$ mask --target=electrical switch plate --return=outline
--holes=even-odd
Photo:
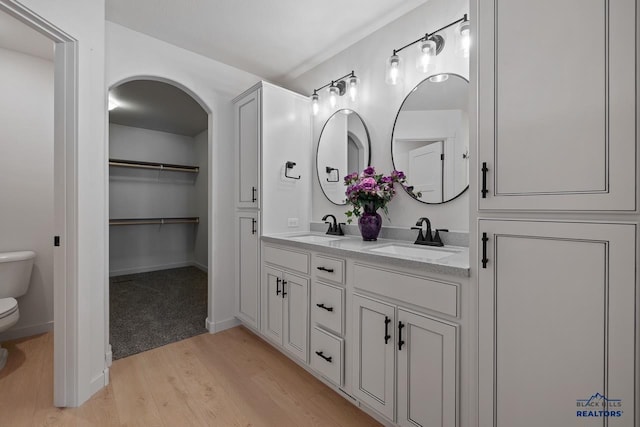
[[[298,227],[299,222],[298,218],[288,218],[288,227]]]

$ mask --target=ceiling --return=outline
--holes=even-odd
[[[106,16],[108,20],[132,29],[273,81],[280,82],[295,78],[381,27],[427,1],[423,0],[332,0],[312,1],[290,0],[191,0],[187,1],[163,0],[106,0]]]
[[[0,10],[0,48],[12,50],[52,61],[54,54],[54,45],[53,41],[6,13]]]
[[[190,95],[178,88],[166,83],[148,80],[136,80],[119,85],[111,90],[109,96],[115,98],[120,107],[114,109],[109,112],[109,122],[122,125],[155,130],[181,135],[194,136],[207,129],[208,125],[208,115],[204,110]]]

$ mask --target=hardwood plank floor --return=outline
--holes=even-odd
[[[313,426],[339,427],[380,426],[378,422],[359,410],[292,361],[243,327],[238,327],[213,335],[205,334],[116,361],[111,366],[111,383],[79,408],[53,408],[53,337],[51,333],[4,343],[10,354],[7,366],[0,373],[0,427],[85,426],[158,426],[282,427]]]

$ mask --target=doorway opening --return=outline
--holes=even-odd
[[[209,297],[208,274],[209,252],[209,190],[208,186],[209,116],[196,99],[175,85],[155,80],[135,79],[111,88],[109,95],[109,335],[113,359],[119,359],[206,332],[205,322],[207,318]]]

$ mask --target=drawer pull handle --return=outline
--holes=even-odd
[[[391,337],[389,334],[388,327],[391,320],[388,316],[385,316],[385,333],[384,337],[385,343],[386,345],[388,342],[388,341]]]
[[[287,283],[287,281],[283,279],[282,282],[282,298],[284,299],[287,294],[287,292],[285,292],[285,286]]]
[[[317,270],[324,271],[329,273],[333,273],[334,271],[334,269],[330,268],[322,267],[324,266],[320,266],[316,268],[319,269]]]
[[[257,200],[257,188],[252,186],[252,201],[254,204]]]
[[[399,332],[398,341],[398,349],[399,351],[402,350],[402,347],[405,343],[404,339],[403,341],[402,338],[402,329],[406,326],[401,322],[399,322],[398,325],[398,334]]]
[[[326,361],[330,363],[332,363],[332,357],[330,356],[325,356],[322,351],[317,351],[314,353]]]
[[[334,308],[332,307],[328,307],[323,304],[325,303],[317,303],[316,306],[330,312],[333,312]]]
[[[276,295],[279,295],[281,292],[279,285],[282,280],[283,279],[277,278],[276,279]]]

